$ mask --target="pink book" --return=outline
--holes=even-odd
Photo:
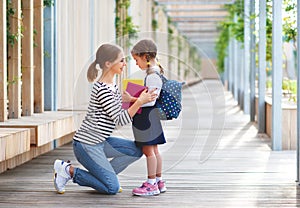
[[[126,89],[127,92],[132,96],[137,98],[142,93],[145,88],[146,90],[146,87],[141,85],[130,82],[128,82]],[[124,109],[128,109],[133,103],[134,102],[123,102],[122,104],[122,108]],[[142,112],[142,108],[138,108],[140,109],[136,112],[139,114]]]

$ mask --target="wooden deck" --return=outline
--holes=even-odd
[[[139,207],[235,207],[295,207],[300,206],[298,188],[296,182],[296,151],[273,152],[270,148],[270,139],[264,135],[257,135],[255,124],[249,122],[249,116],[243,114],[227,91],[222,95],[219,84],[215,81],[209,80],[185,89],[184,97],[184,109],[180,119],[164,123],[165,134],[168,140],[167,144],[161,146],[164,167],[163,176],[167,183],[168,191],[158,196],[152,197],[135,197],[131,196],[131,190],[145,180],[146,172],[144,157],[123,172],[119,177],[124,192],[113,196],[102,195],[97,193],[89,188],[79,186],[69,181],[64,195],[56,194],[52,183],[52,164],[56,158],[69,159],[75,166],[79,165],[73,155],[72,146],[68,144],[36,158],[18,167],[0,174],[0,207],[126,207],[130,208]],[[116,135],[132,138],[131,127],[127,126],[117,131]]]

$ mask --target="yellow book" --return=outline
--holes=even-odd
[[[135,84],[142,85],[143,87],[144,83],[144,80],[142,79],[123,79],[122,84],[122,90],[125,90],[127,87],[128,82],[134,83]]]

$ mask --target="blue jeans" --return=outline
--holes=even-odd
[[[121,172],[129,165],[140,158],[143,154],[140,148],[136,147],[135,143],[131,141],[114,137],[110,137],[105,141],[96,145],[92,145],[81,143],[73,139],[73,150],[75,155],[77,159],[88,171],[78,168],[74,168],[73,182],[81,186],[85,186],[90,187],[96,190],[101,193],[108,194],[116,194],[119,190],[120,186],[118,181],[117,174]],[[108,158],[112,158],[109,162]]]

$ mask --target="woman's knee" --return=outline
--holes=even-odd
[[[136,149],[135,157],[139,158],[143,156],[143,153],[142,148],[138,147]]]
[[[107,190],[107,194],[112,195],[114,195],[118,193],[120,189],[120,185],[116,183],[111,184],[109,185]]]

